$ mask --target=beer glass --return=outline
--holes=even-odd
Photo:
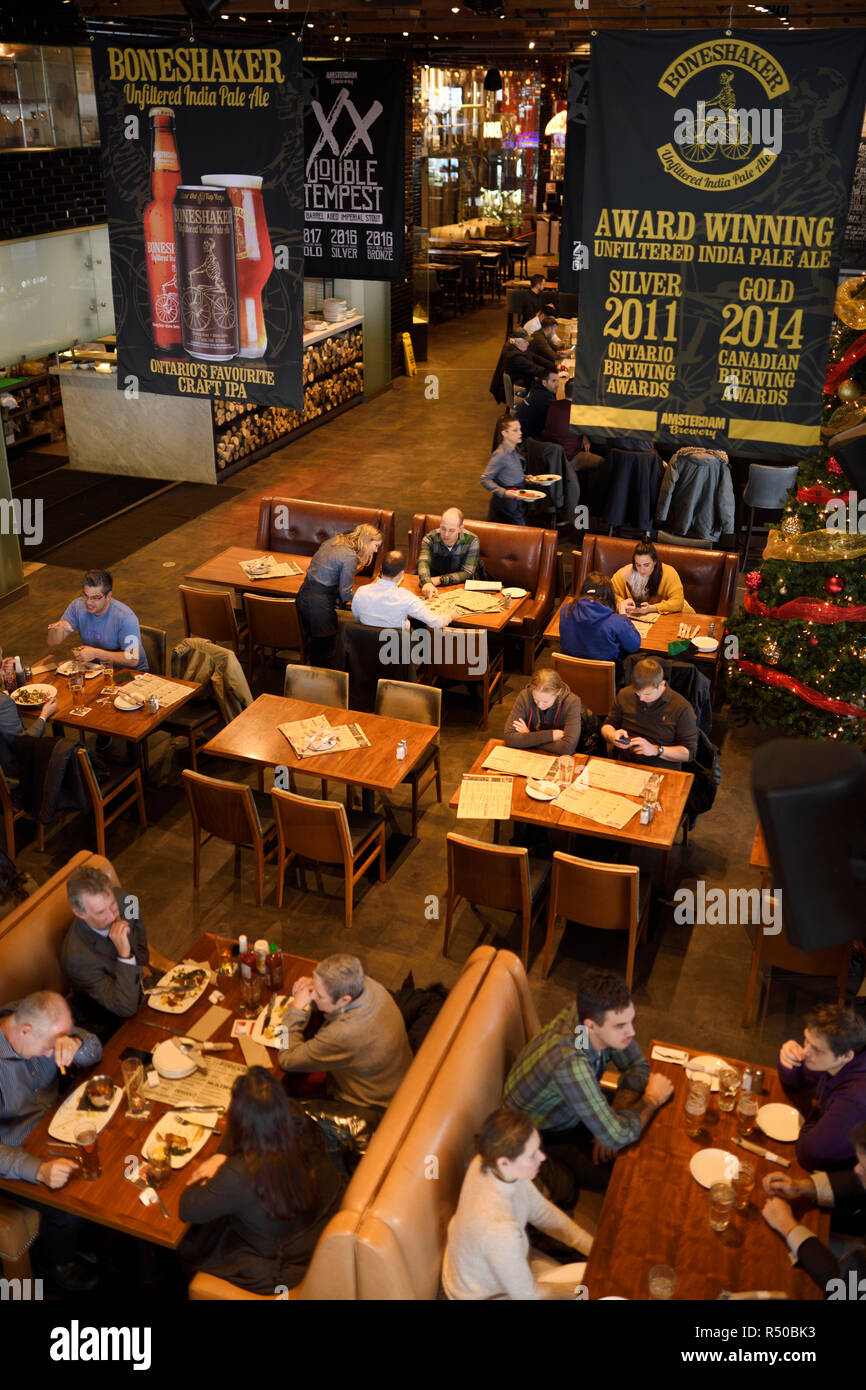
[[[151,1112],[151,1103],[144,1093],[145,1076],[141,1062],[134,1059],[123,1059],[122,1066],[123,1082],[127,1099],[126,1118],[145,1119],[150,1118]]]
[[[753,1134],[756,1127],[756,1118],[759,1107],[759,1097],[754,1093],[741,1091],[737,1105],[738,1129],[741,1137],[748,1137]]]
[[[80,1121],[76,1128],[76,1144],[80,1161],[81,1173],[87,1181],[94,1180],[101,1176],[101,1169],[99,1161],[98,1140],[97,1131],[92,1118]]]
[[[147,1156],[148,1169],[147,1178],[149,1185],[156,1189],[163,1186],[169,1178],[171,1171],[170,1150],[169,1145],[165,1140],[157,1139],[149,1148]]]
[[[103,693],[110,695],[114,695],[117,689],[116,684],[114,667],[112,663],[108,662],[103,665],[104,683],[102,689]]]
[[[735,1194],[735,1205],[737,1209],[743,1211],[747,1209],[750,1203],[750,1196],[755,1187],[756,1177],[755,1168],[752,1162],[740,1158],[737,1174],[733,1177],[733,1186]]]
[[[81,715],[84,711],[82,696],[85,685],[85,676],[83,672],[73,672],[68,678],[70,690],[73,697],[73,704],[70,709],[70,713],[74,715]]]
[[[686,1134],[691,1138],[696,1139],[700,1136],[702,1129],[702,1123],[707,1109],[709,1090],[706,1083],[698,1082],[690,1083],[684,1108],[685,1114],[685,1126]]]
[[[727,1229],[730,1223],[735,1198],[734,1187],[729,1183],[725,1182],[713,1183],[710,1189],[710,1226],[714,1231],[721,1232]]]
[[[202,177],[202,185],[225,188],[231,203],[234,217],[236,274],[238,299],[239,357],[259,358],[265,355],[267,347],[267,334],[262,305],[262,292],[275,264],[261,193],[262,181],[261,176],[233,174],[207,174]]]
[[[719,1084],[718,1103],[720,1112],[729,1113],[733,1111],[736,1103],[736,1098],[740,1085],[740,1075],[733,1067],[723,1067],[719,1073]]]

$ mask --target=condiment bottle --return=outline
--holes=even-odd
[[[271,942],[270,947],[270,954],[268,960],[268,971],[270,988],[274,992],[280,991],[283,984],[283,964],[282,953],[278,948],[276,942]]]
[[[258,939],[255,943],[254,947],[255,963],[255,969],[259,976],[266,976],[269,948],[268,942],[264,939]]]
[[[255,969],[255,951],[249,948],[246,935],[240,935],[238,941],[238,973],[242,981],[251,980]]]

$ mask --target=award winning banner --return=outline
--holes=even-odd
[[[303,409],[302,358],[303,314],[302,192],[303,140],[300,44],[295,39],[260,48],[157,45],[156,41],[113,43],[97,39],[92,48],[108,215],[118,353],[118,387],[132,397],[139,391],[192,398],[211,398]]]
[[[304,63],[305,111],[305,169],[304,246],[306,275],[377,280],[401,280],[405,277],[404,144],[405,135],[404,68],[402,62],[357,61],[347,66],[344,54],[339,62],[321,61]]]
[[[583,194],[589,100],[589,62],[572,63],[569,70],[562,221],[562,232],[560,240],[559,288],[568,292],[579,293],[581,271],[586,263],[588,254],[582,237],[583,225]]]
[[[865,32],[805,31],[777,35],[755,30],[724,35],[604,32],[593,42],[582,229],[589,260],[580,274],[580,322],[571,425],[598,437],[623,436],[725,448],[742,455],[798,458],[818,442],[822,392],[838,263],[866,93]]]

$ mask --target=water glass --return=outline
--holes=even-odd
[[[555,779],[562,788],[570,786],[573,780],[575,761],[573,756],[569,755],[563,755],[558,758]]]
[[[650,1269],[648,1277],[649,1296],[651,1300],[659,1301],[664,1300],[670,1300],[673,1296],[676,1287],[677,1277],[675,1270],[671,1267],[666,1265],[655,1265]]]
[[[127,1100],[126,1118],[147,1119],[151,1116],[151,1103],[144,1094],[145,1078],[143,1067],[140,1061],[133,1059],[124,1059],[122,1063],[123,1082]]]
[[[735,1108],[737,1093],[740,1086],[740,1075],[733,1067],[726,1066],[721,1069],[718,1076],[719,1084],[718,1103],[720,1112],[731,1113]]]
[[[249,1018],[255,1018],[261,1010],[261,988],[262,982],[261,978],[256,972],[249,978],[241,977],[241,999],[239,1012],[242,1017]]]
[[[755,1130],[757,1122],[756,1118],[759,1107],[759,1096],[753,1092],[741,1091],[737,1104],[738,1131],[741,1137],[749,1137]]]
[[[744,1211],[749,1207],[751,1194],[755,1187],[756,1177],[755,1167],[753,1163],[740,1157],[737,1174],[733,1177],[733,1186],[735,1194],[735,1205],[737,1210]]]
[[[735,1197],[734,1187],[731,1183],[721,1182],[712,1184],[710,1191],[710,1226],[714,1231],[721,1232],[727,1229],[730,1223]]]

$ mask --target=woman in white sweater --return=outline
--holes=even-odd
[[[545,1157],[537,1130],[524,1114],[504,1107],[487,1117],[478,1139],[478,1153],[468,1167],[455,1214],[450,1222],[442,1276],[443,1289],[451,1300],[525,1300],[575,1298],[575,1287],[581,1284],[585,1266],[582,1262],[564,1266],[531,1250],[527,1229],[528,1223],[585,1255],[591,1249],[591,1237],[540,1193],[533,1182]]]

